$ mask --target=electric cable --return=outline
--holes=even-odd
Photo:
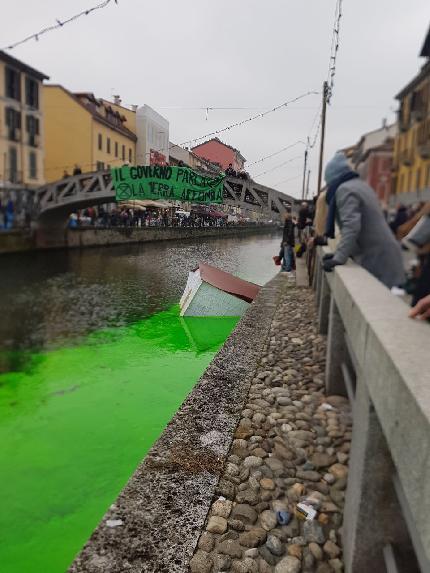
[[[56,29],[62,28],[63,26],[72,22],[97,10],[103,9],[113,2],[118,5],[118,0],[104,0],[104,1],[92,7],[82,11],[62,21],[56,18],[56,24],[51,25],[46,27],[39,31],[28,36],[23,39],[9,45],[3,48],[3,50],[11,50],[31,40],[39,41],[40,36],[41,36]]]
[[[315,91],[309,91],[305,93],[298,96],[262,113],[252,116],[246,119],[229,125],[223,128],[206,134],[202,136],[185,141],[180,144],[180,146],[186,146],[197,142],[220,134],[224,132],[252,121],[258,119],[262,118],[269,114],[277,111],[293,103],[311,95],[320,95],[321,92]]]

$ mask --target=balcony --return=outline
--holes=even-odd
[[[28,145],[34,147],[39,147],[40,143],[40,136],[36,134],[29,134],[28,139]]]
[[[5,177],[4,177],[0,175],[0,179],[3,179],[3,184],[22,184],[23,182],[23,176],[22,171],[21,171],[14,169],[10,168],[6,169]]]
[[[425,118],[426,112],[425,108],[422,106],[411,111],[411,118],[413,122],[420,122]]]
[[[400,163],[405,166],[411,166],[413,162],[413,159],[411,150],[407,149],[404,150],[399,153],[400,159]]]
[[[21,142],[21,129],[16,127],[8,127],[7,129],[8,137],[9,141]]]
[[[430,141],[426,141],[428,142],[422,144],[418,146],[418,152],[421,158],[424,159],[430,159]]]

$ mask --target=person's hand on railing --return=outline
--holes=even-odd
[[[322,265],[325,272],[332,272],[333,268],[336,266],[340,264],[340,263],[335,260],[334,259],[334,253],[328,253],[323,256]]]
[[[410,318],[417,318],[423,320],[430,319],[430,295],[427,296],[418,301],[418,302],[411,310],[409,314]]]

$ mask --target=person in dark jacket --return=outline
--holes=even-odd
[[[341,237],[336,247],[334,254],[326,256],[323,262],[324,269],[329,272],[337,265],[344,265],[350,257],[359,264],[389,288],[403,285],[406,280],[400,247],[392,233],[385,219],[375,193],[350,167],[344,154],[338,152],[331,161],[326,165],[325,176],[328,188],[326,197],[328,208],[326,234],[327,238],[334,238],[336,220],[340,226]]]
[[[233,166],[231,162],[225,172],[227,176],[232,177],[237,177],[237,173],[236,172],[233,168]]]
[[[288,208],[285,213],[285,220],[283,232],[283,236],[279,256],[282,262],[281,272],[292,272],[295,268],[295,257],[294,253],[295,239],[295,225],[292,219],[291,213],[291,209]]]
[[[408,216],[407,209],[404,205],[399,205],[397,209],[396,214],[394,220],[390,223],[390,227],[396,236],[397,232],[398,228],[402,225],[408,220]]]

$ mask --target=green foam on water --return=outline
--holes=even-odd
[[[80,345],[42,353],[14,352],[0,356],[0,363],[10,371],[0,374],[0,479],[2,491],[0,518],[0,568],[3,573],[63,573],[148,450],[160,434],[237,322],[238,318],[180,318],[175,307],[123,328],[94,332]]]

